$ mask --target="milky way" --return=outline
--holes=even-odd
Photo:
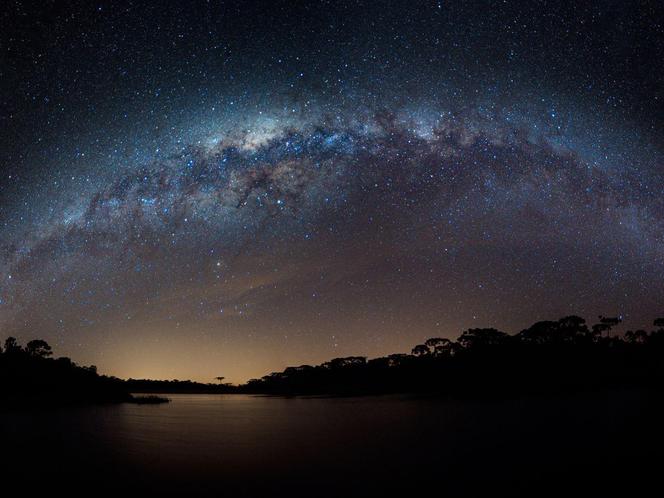
[[[513,332],[535,320],[571,314],[623,316],[632,327],[647,324],[661,312],[664,293],[664,194],[661,146],[638,122],[642,114],[628,120],[613,101],[591,106],[585,98],[530,84],[509,86],[510,74],[467,82],[456,93],[454,78],[437,65],[418,83],[403,77],[400,68],[377,89],[364,74],[353,88],[338,89],[325,74],[333,67],[322,63],[321,88],[305,80],[312,67],[296,58],[288,78],[269,80],[262,71],[259,88],[245,81],[246,90],[206,88],[210,74],[197,75],[206,95],[183,103],[169,98],[165,107],[182,112],[154,127],[155,114],[121,107],[117,119],[96,119],[80,140],[71,141],[71,125],[59,124],[60,136],[41,147],[41,134],[21,129],[21,139],[33,143],[16,155],[14,142],[6,147],[0,242],[0,329],[24,339],[43,336],[62,351],[116,375],[207,379],[220,372],[236,382],[290,364],[310,363],[348,354],[376,355],[406,350],[427,336],[453,336],[470,326],[496,326]],[[265,81],[285,86],[285,92],[266,90]],[[244,76],[256,74],[254,64],[244,65]],[[210,105],[207,94],[217,91],[218,102]],[[433,2],[434,15],[444,7]],[[504,83],[511,91],[495,92]],[[296,83],[301,91],[288,94]]]

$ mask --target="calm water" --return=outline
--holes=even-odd
[[[655,395],[642,392],[614,392],[560,399],[492,402],[433,400],[393,397],[293,399],[231,395],[171,395],[172,403],[164,405],[120,405],[43,411],[0,411],[5,473],[30,476],[33,483],[47,482],[49,488],[84,489],[112,494],[131,488],[163,495],[337,495],[367,495],[381,491],[417,493],[432,483],[451,496],[470,496],[490,490],[491,495],[512,495],[519,491],[567,489],[574,478],[591,495],[599,481],[610,486],[634,486],[633,480],[624,477],[637,468],[641,471],[661,458],[660,434],[655,432]]]

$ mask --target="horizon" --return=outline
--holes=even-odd
[[[353,356],[360,356],[365,357],[369,360],[388,356],[394,354],[405,354],[410,355],[414,346],[432,337],[440,337],[456,341],[463,331],[461,331],[457,334],[448,336],[444,335],[421,337],[417,342],[400,350],[388,351],[381,352],[373,355],[355,351],[340,352],[336,357],[319,358],[280,364],[276,360],[264,369],[240,378],[226,375],[214,366],[210,366],[210,372],[215,371],[215,375],[188,374],[178,375],[177,371],[186,372],[186,370],[170,370],[176,375],[155,375],[148,372],[158,371],[164,360],[163,356],[146,361],[146,356],[140,356],[136,359],[137,369],[134,374],[130,369],[126,374],[110,371],[107,366],[98,363],[83,361],[75,356],[58,350],[57,346],[53,349],[54,357],[67,357],[79,365],[84,366],[94,365],[100,374],[124,379],[170,381],[191,381],[206,384],[217,384],[219,375],[224,377],[224,383],[236,385],[242,385],[253,379],[259,379],[268,374],[281,371],[288,367],[294,367],[306,365],[319,365],[332,359]],[[620,322],[611,329],[612,336],[622,337],[627,331],[642,330],[648,330],[656,328],[654,324],[655,318],[649,321],[647,325],[635,327],[618,317]],[[480,325],[467,327],[464,331],[470,329],[495,328],[513,337],[531,325],[544,321],[556,320],[565,316],[580,316],[572,314],[541,320],[531,321],[527,326],[515,331],[508,331],[489,325],[484,326]],[[38,337],[24,338],[16,337],[20,345]],[[597,320],[587,320],[583,317],[589,327],[595,323],[599,323],[599,314]],[[215,359],[210,359],[211,364],[216,365]],[[159,364],[155,367],[151,367],[155,361]],[[174,361],[181,360],[177,355]],[[139,374],[142,370],[146,374]],[[197,363],[201,363],[199,357]]]

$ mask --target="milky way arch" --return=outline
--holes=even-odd
[[[643,176],[632,176],[629,168],[603,168],[545,137],[516,126],[453,116],[423,126],[384,111],[345,124],[323,119],[275,128],[264,134],[239,130],[215,140],[179,148],[170,155],[126,168],[87,191],[3,246],[2,321],[5,327],[43,330],[58,337],[84,337],[86,327],[102,327],[112,337],[131,320],[143,329],[167,330],[191,320],[206,324],[204,333],[221,336],[247,326],[253,335],[306,335],[313,327],[326,329],[335,348],[342,342],[360,347],[383,340],[382,330],[396,313],[401,330],[383,348],[423,333],[453,333],[454,326],[480,319],[515,328],[525,317],[588,311],[639,313],[656,308],[653,291],[662,289],[662,197],[642,188]],[[549,298],[551,286],[562,286],[566,291]],[[350,320],[349,330],[336,330],[344,320]],[[374,320],[372,331],[362,316]]]

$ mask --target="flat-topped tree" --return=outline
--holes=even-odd
[[[420,344],[420,345],[415,346],[412,350],[411,354],[417,357],[426,356],[430,354],[431,352],[429,348],[429,347],[424,344]]]
[[[431,351],[435,356],[447,356],[453,354],[454,346],[453,342],[446,338],[431,338],[424,342],[425,344]]]
[[[463,332],[461,336],[459,337],[458,342],[461,347],[468,350],[477,349],[485,349],[483,348],[498,346],[504,344],[509,340],[510,336],[507,334],[494,328],[472,328]]]
[[[48,357],[52,355],[52,350],[50,345],[46,341],[39,339],[28,341],[25,352],[26,351],[30,356],[44,358]]]
[[[592,342],[593,335],[588,328],[584,319],[575,315],[570,315],[555,321],[546,320],[537,322],[526,329],[517,334],[517,338],[524,343],[541,345],[564,344],[574,344]]]
[[[593,334],[597,336],[602,337],[603,332],[606,332],[608,338],[610,336],[610,332],[613,327],[622,323],[622,317],[605,317],[601,315],[598,317],[600,321],[592,327]]]

